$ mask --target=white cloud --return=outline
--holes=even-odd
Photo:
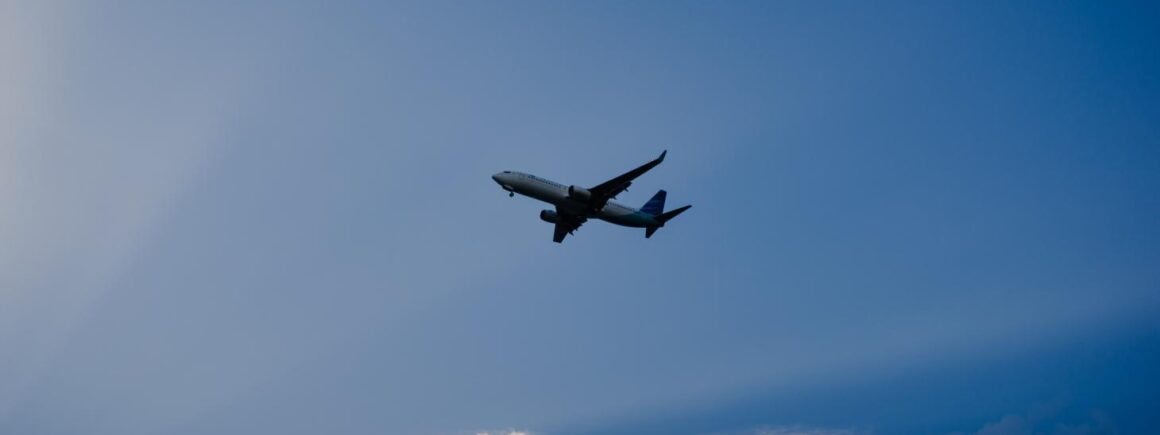
[[[870,433],[870,432],[846,428],[836,428],[814,427],[799,425],[787,425],[785,426],[763,426],[744,430],[736,432],[716,433],[710,435],[865,435]]]
[[[996,421],[986,424],[977,431],[972,433],[975,435],[1091,435],[1116,433],[1112,419],[1104,412],[1097,409],[1091,409],[1079,416],[1067,416],[1064,407],[1058,403],[1036,405],[1031,410],[1024,414],[1009,414]]]
[[[475,435],[534,435],[532,432],[524,430],[505,429],[501,430],[491,430],[479,431],[475,432]]]

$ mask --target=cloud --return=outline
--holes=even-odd
[[[491,430],[477,431],[473,433],[476,435],[534,435],[532,432],[524,430],[502,429],[504,430]]]
[[[707,435],[867,435],[871,433],[852,429],[838,428],[834,428],[812,427],[800,425],[787,425],[785,426],[762,426],[734,432],[715,432]],[[473,435],[537,435],[537,433],[526,430],[506,429],[499,430],[481,430],[472,432]]]
[[[709,435],[865,435],[871,433],[869,432],[846,428],[835,428],[813,427],[798,425],[789,425],[787,426],[763,426],[744,430],[736,432],[716,433]]]
[[[979,435],[1092,435],[1117,433],[1112,420],[1108,414],[1101,410],[1092,408],[1080,413],[1071,412],[1059,402],[1035,406],[1025,414],[1009,414],[996,421],[987,424],[971,434]]]

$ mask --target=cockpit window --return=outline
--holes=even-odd
[[[510,172],[512,171],[503,171],[503,173],[508,174],[512,173]]]

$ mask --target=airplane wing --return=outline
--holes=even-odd
[[[553,241],[557,243],[561,243],[567,235],[571,234],[585,222],[587,218],[566,212],[557,207],[556,212],[557,217],[554,230]]]
[[[589,189],[592,195],[591,206],[593,210],[600,210],[606,205],[608,201],[626,190],[630,186],[632,181],[658,165],[664,160],[667,150],[665,150],[658,158],[601,184]]]

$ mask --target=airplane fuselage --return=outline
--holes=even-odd
[[[569,196],[569,186],[529,174],[512,171],[504,171],[492,177],[504,190],[543,201],[576,215],[598,219],[622,226],[643,228],[661,226],[654,216],[634,208],[610,201],[602,208],[598,210],[590,210],[585,202],[577,200]]]

